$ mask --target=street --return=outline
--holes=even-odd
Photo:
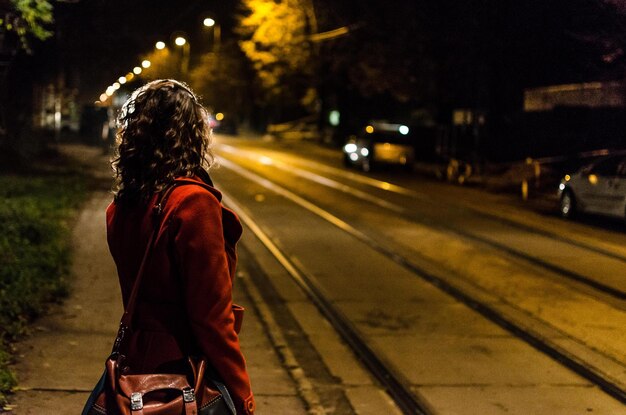
[[[212,173],[218,187],[226,193],[226,202],[239,211],[248,228],[244,243],[258,237],[308,293],[356,351],[376,354],[370,368],[380,364],[396,379],[410,396],[403,410],[450,414],[533,413],[567,414],[588,412],[614,414],[624,412],[623,402],[626,383],[625,281],[626,235],[606,229],[593,229],[521,208],[512,198],[406,176],[392,171],[365,176],[340,166],[340,158],[302,143],[292,146],[219,137],[217,149],[221,166]],[[317,328],[311,327],[308,336],[315,336]],[[289,309],[298,315],[297,304]]]
[[[248,309],[241,343],[249,365],[259,413],[320,414],[536,414],[624,414],[624,393],[626,389],[625,232],[568,221],[529,208],[514,197],[446,184],[404,172],[385,170],[364,174],[341,166],[340,151],[305,142],[270,142],[257,137],[244,139],[218,135],[216,148],[219,164],[210,174],[225,197],[224,202],[238,212],[246,230],[239,248],[240,263],[234,298]],[[104,233],[104,209],[110,200],[107,156],[85,146],[64,146],[63,152],[92,166],[103,186],[85,207],[74,227],[75,253],[72,296],[36,325],[36,333],[17,347],[21,362],[16,366],[20,384],[12,407],[15,414],[61,414],[59,406],[78,411],[101,370],[101,363],[110,348],[121,308],[114,266],[109,256]]]

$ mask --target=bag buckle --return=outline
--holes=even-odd
[[[182,389],[183,395],[183,400],[185,403],[194,402],[195,400],[195,392],[193,388],[189,387],[186,387]]]
[[[138,411],[143,409],[143,405],[142,394],[138,392],[133,392],[130,397],[130,401],[131,411]]]

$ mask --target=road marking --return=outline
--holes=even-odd
[[[235,210],[240,218],[286,270],[294,280],[304,291],[344,341],[348,344],[374,377],[378,379],[401,410],[418,415],[427,415],[435,413],[417,391],[411,390],[409,381],[400,373],[390,371],[387,366],[361,337],[348,319],[327,300],[328,296],[313,277],[298,269],[290,259],[286,257],[280,249],[233,198],[223,192],[224,202]],[[267,188],[278,193],[298,204],[303,201],[309,207],[314,206],[288,191],[258,176],[239,167],[228,161],[239,173],[263,186],[266,181],[273,186]],[[312,387],[302,373],[306,385],[312,389]],[[319,214],[326,211],[319,209],[313,213]],[[322,216],[327,220],[334,215],[326,212],[329,217]],[[316,414],[325,414],[323,407],[321,412],[312,412]],[[294,199],[289,198],[290,193]]]
[[[515,317],[499,310],[499,301],[480,301],[481,296],[491,296],[491,294],[483,289],[478,289],[476,293],[462,288],[468,281],[457,280],[453,277],[432,272],[416,264],[411,260],[397,253],[325,210],[317,206],[286,189],[228,160],[224,160],[225,167],[310,211],[353,236],[373,249],[389,257],[395,262],[409,270],[416,276],[428,282],[480,314],[490,321],[510,332],[519,339],[525,342],[554,360],[590,381],[608,394],[621,402],[626,404],[626,388],[619,376],[623,367],[619,361],[620,370],[616,370],[597,367],[580,356],[559,345],[557,341],[541,334],[545,327],[546,323],[538,322],[534,319],[530,319],[539,327],[528,327],[524,324],[520,324]],[[305,278],[287,258],[281,253],[282,257],[297,274],[301,281]],[[505,309],[508,305],[505,301],[502,305]],[[314,285],[307,292],[318,287]],[[274,244],[275,250],[281,251]],[[610,376],[617,374],[618,377]]]
[[[298,163],[304,166],[307,166],[320,171],[333,174],[357,182],[388,191],[413,197],[422,200],[431,200],[430,198],[422,194],[398,185],[364,176],[332,167],[312,161],[299,159]],[[245,157],[253,159],[261,159],[254,152],[244,150],[225,144],[218,144],[219,149],[232,154],[240,154]],[[276,166],[276,160],[266,156],[262,156],[264,161],[272,160]],[[284,164],[284,162],[277,162]]]

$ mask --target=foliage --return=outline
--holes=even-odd
[[[161,79],[167,79],[171,78],[184,81],[188,81],[182,72],[181,68],[182,62],[182,55],[179,50],[173,50],[169,48],[159,50],[155,49],[148,54],[144,55],[142,59],[148,59],[151,63],[150,67],[146,69],[142,72],[142,76],[148,80]]]
[[[7,367],[9,360],[9,344],[25,332],[27,323],[41,313],[48,302],[61,300],[68,292],[67,277],[69,270],[70,241],[68,220],[81,202],[85,193],[86,184],[83,178],[74,171],[55,174],[22,176],[0,175],[0,403],[3,399],[2,393],[8,391],[16,382]]]
[[[221,45],[219,51],[207,53],[201,56],[197,64],[190,73],[190,83],[196,93],[202,97],[202,101],[216,111],[232,114],[239,113],[246,104],[246,97],[250,96],[247,87],[247,74],[244,59],[236,44],[232,42],[227,42]]]
[[[297,95],[307,90],[307,80],[312,74],[312,63],[313,49],[306,36],[310,33],[310,24],[307,13],[308,5],[304,0],[285,0],[278,2],[271,0],[244,0],[244,8],[248,13],[240,18],[238,30],[243,39],[239,42],[240,47],[252,64],[266,101],[285,100],[285,93],[293,92],[294,88],[298,90],[294,97],[297,103],[301,97]]]
[[[44,40],[52,36],[52,32],[46,27],[53,22],[53,8],[51,3],[46,0],[10,0],[14,11],[5,14],[5,19],[0,19],[0,27],[8,31],[14,31],[20,39],[22,48],[28,51],[30,50],[29,41],[29,35],[37,39]]]

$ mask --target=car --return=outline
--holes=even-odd
[[[583,167],[573,174],[564,176],[559,185],[558,195],[560,202],[560,215],[565,218],[570,218],[581,212],[597,214],[625,219],[626,215],[626,152],[620,152],[602,158]]]
[[[415,150],[411,133],[408,126],[401,124],[394,124],[386,122],[372,122],[363,128],[360,133],[350,136],[343,147],[343,161],[346,166],[356,166],[368,173],[375,165],[382,164],[399,165],[408,170],[412,170],[415,159]]]

